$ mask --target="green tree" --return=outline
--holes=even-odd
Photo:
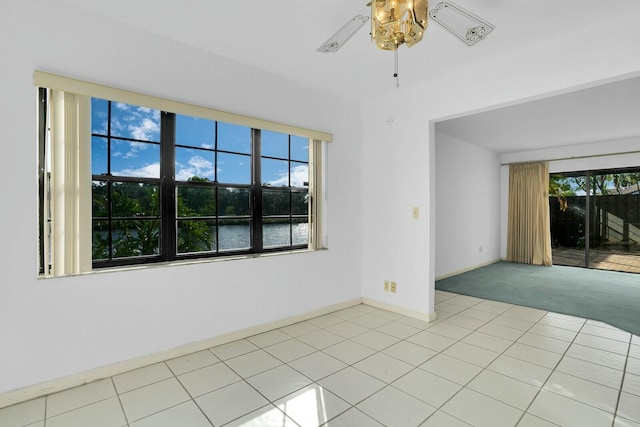
[[[159,254],[160,221],[159,202],[159,185],[153,184],[122,182],[94,182],[92,186],[93,194],[93,242],[92,253],[94,260]],[[193,253],[217,250],[215,221],[219,217],[227,224],[239,223],[246,224],[246,217],[250,215],[249,189],[243,188],[217,188],[205,183],[212,183],[208,178],[192,177],[188,182],[177,187],[176,213],[177,217],[177,253]],[[308,192],[292,192],[288,189],[264,190],[263,197],[263,214],[272,216],[289,215],[291,203],[295,214],[302,215],[308,213]],[[265,223],[288,223],[289,218],[273,218],[265,219]]]
[[[558,199],[559,204],[560,208],[563,212],[567,209],[568,205],[566,197],[575,195],[575,192],[572,187],[571,183],[567,177],[561,176],[552,175],[549,179],[549,195]]]
[[[112,257],[125,257],[145,255],[151,255],[158,253],[159,235],[159,191],[157,185],[137,183],[93,183],[93,214],[94,218],[92,255],[94,260],[105,259]],[[111,229],[107,220],[109,215],[109,205],[111,209]],[[109,186],[111,184],[111,204],[108,196]],[[103,217],[105,221],[98,221]]]
[[[613,180],[614,186],[618,194],[623,194],[625,189],[631,187],[635,187],[636,190],[640,191],[640,172],[634,172],[632,173],[621,173],[613,175]]]
[[[206,251],[211,251],[216,249],[214,225],[212,225],[216,215],[216,205],[215,188],[211,186],[205,186],[185,185],[179,187],[177,201],[178,228],[177,233],[177,245],[178,253],[194,253]],[[193,176],[187,182],[196,183],[209,183],[210,179]],[[182,219],[191,217],[197,217],[197,219]]]
[[[594,195],[623,194],[625,189],[632,186],[636,186],[640,191],[640,173],[634,172],[632,173],[597,174],[591,176],[591,181],[588,189],[587,186],[586,177],[578,177],[572,178],[577,186],[584,191]]]

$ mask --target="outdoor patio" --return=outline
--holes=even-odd
[[[599,269],[635,273],[640,273],[640,255],[634,255],[620,252],[592,249],[590,252],[590,267]],[[584,250],[571,248],[553,248],[552,252],[553,260],[553,264],[559,265],[584,267],[585,255]]]

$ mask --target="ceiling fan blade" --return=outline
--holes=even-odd
[[[316,50],[319,52],[326,53],[331,53],[335,52],[343,46],[362,26],[368,22],[370,18],[367,13],[367,9],[364,9],[352,18],[341,28]]]
[[[469,46],[473,45],[479,41],[484,39],[495,27],[488,22],[474,14],[448,1],[444,1],[437,4],[429,13],[430,18]]]

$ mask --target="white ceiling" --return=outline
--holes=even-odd
[[[569,93],[507,107],[470,115],[437,123],[436,130],[457,138],[485,147],[500,153],[513,152],[612,140],[636,137],[640,137],[640,77],[636,77]]]
[[[367,24],[337,53],[324,54],[315,51],[321,44],[365,6],[367,0],[326,0],[322,1],[280,0],[271,2],[263,0],[226,1],[198,0],[57,0],[64,3],[185,44],[339,96],[364,101],[396,89],[393,77],[393,53],[379,50],[371,43]],[[473,12],[495,25],[496,29],[484,40],[470,48],[434,23],[430,23],[423,40],[412,48],[400,47],[400,85],[409,87],[467,66],[531,47],[539,46],[582,31],[598,31],[594,23],[612,22],[630,12],[640,14],[640,2],[636,0],[611,0],[605,3],[599,0],[453,0],[457,4]],[[637,80],[626,85],[610,85],[583,94],[578,93],[481,114],[440,124],[439,130],[498,151],[515,151],[538,147],[567,144],[585,137],[590,139],[617,136],[640,135],[637,113],[640,109],[640,99]],[[522,140],[519,146],[514,146],[514,136],[534,135],[522,129],[535,129],[539,138]],[[548,131],[549,135],[541,135],[541,129]],[[432,0],[431,7],[435,6],[439,0]]]

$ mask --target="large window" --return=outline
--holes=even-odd
[[[85,97],[67,96],[56,91],[40,89],[40,273],[46,275],[68,274],[94,268],[219,256],[248,254],[320,247],[316,217],[319,213],[315,195],[319,179],[320,141],[306,136],[220,120],[95,97]],[[90,248],[90,260],[71,266]],[[83,212],[91,216],[83,225]],[[56,258],[65,258],[64,262],[56,262]],[[70,144],[77,134],[78,142]]]

